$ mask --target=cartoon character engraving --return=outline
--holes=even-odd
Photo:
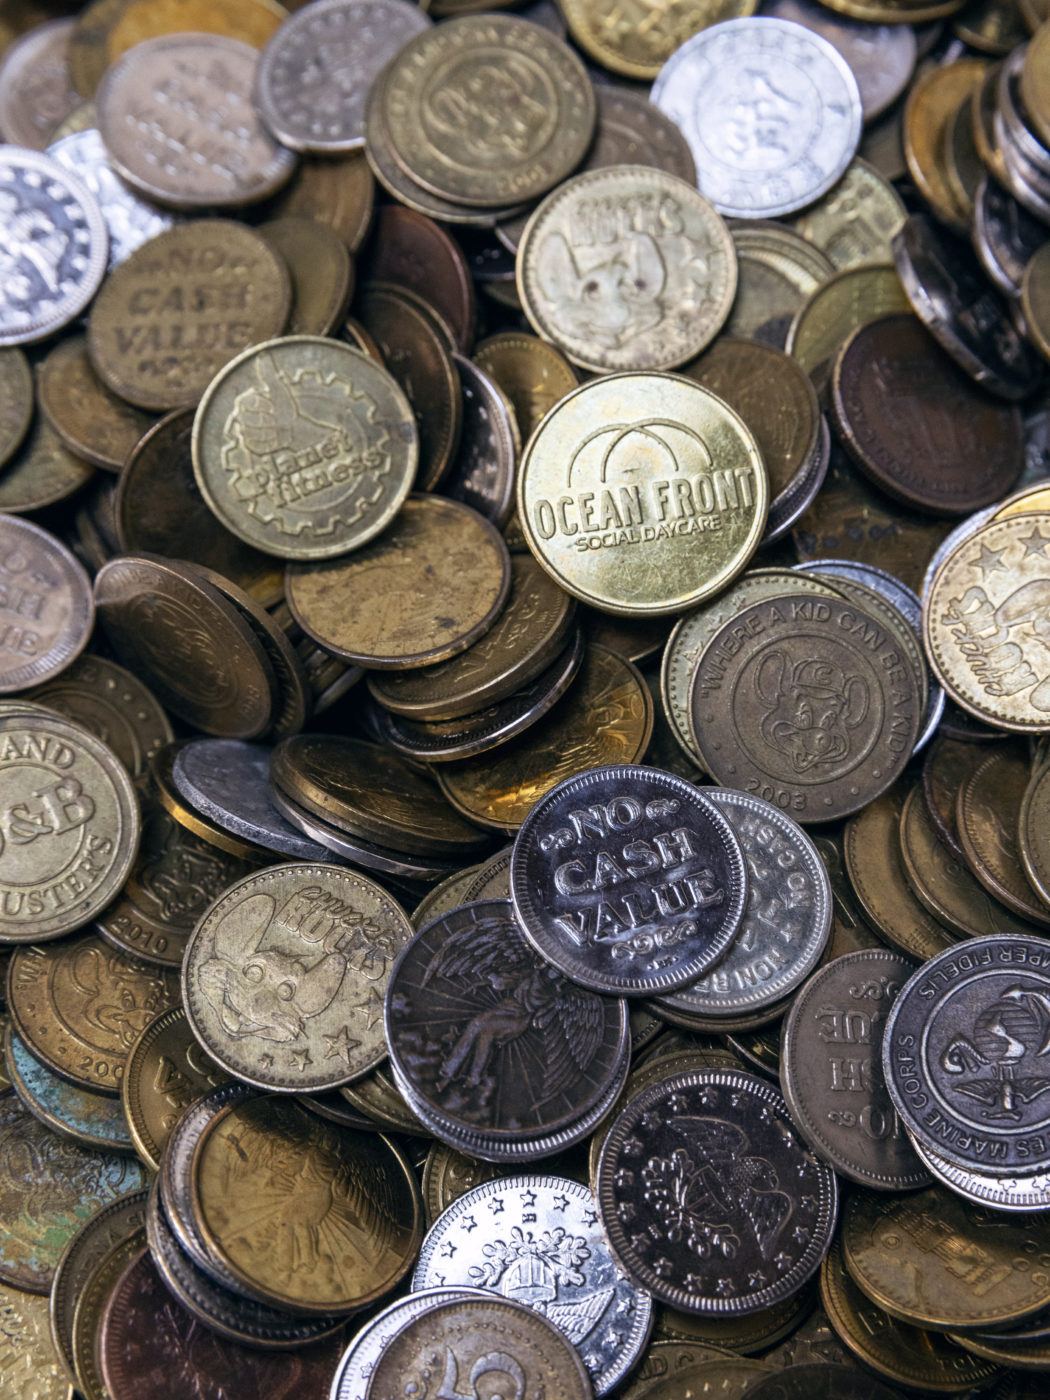
[[[615,1294],[615,1286],[598,1289],[570,1300],[560,1296],[564,1287],[579,1288],[587,1282],[587,1275],[582,1267],[592,1255],[586,1240],[559,1227],[539,1233],[515,1225],[507,1241],[499,1239],[484,1246],[485,1264],[470,1267],[469,1274],[474,1286],[496,1290],[503,1297],[531,1307],[548,1318],[576,1345],[596,1326]]]
[[[971,586],[961,596],[950,598],[940,619],[953,633],[976,679],[987,695],[1008,697],[1029,690],[1030,703],[1041,712],[1050,712],[1050,579],[1035,579],[1019,586],[997,605],[993,605],[982,586]]]
[[[123,954],[97,945],[88,945],[80,949],[73,958],[70,973],[72,984],[82,1000],[81,1010],[87,1023],[100,1037],[95,1043],[102,1047],[121,1047],[128,1051],[150,1021],[172,1003],[165,982],[159,978],[144,978],[138,969],[129,969]]]
[[[763,738],[772,749],[788,758],[796,774],[805,774],[817,766],[838,763],[850,756],[852,734],[865,719],[871,704],[867,682],[857,674],[847,677],[841,667],[829,661],[808,658],[793,663],[787,654],[775,649],[761,660],[753,685],[764,708],[759,727]]]
[[[617,348],[659,324],[665,312],[661,301],[667,281],[667,271],[656,241],[646,233],[627,234],[614,243],[573,250],[560,231],[550,233],[541,248],[537,264],[540,288],[549,305],[551,317],[572,336],[592,340],[607,349]]]
[[[1042,991],[1020,985],[1010,987],[976,1018],[972,1035],[955,1035],[938,1058],[942,1071],[959,1079],[952,1085],[958,1094],[983,1106],[979,1116],[990,1122],[1016,1123],[1025,1119],[1024,1108],[1050,1092],[1050,998]],[[1038,1072],[1024,1073],[1025,1062]],[[1031,1060],[1043,1062],[1032,1067]]]
[[[763,1260],[772,1259],[784,1230],[795,1210],[790,1197],[782,1191],[775,1167],[766,1158],[752,1154],[749,1137],[739,1126],[716,1117],[683,1116],[671,1119],[670,1127],[687,1143],[664,1158],[652,1158],[641,1171],[646,1199],[658,1215],[672,1243],[683,1242],[699,1259],[734,1258],[740,1250],[756,1247]]]

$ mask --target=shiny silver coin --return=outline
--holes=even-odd
[[[109,160],[103,140],[97,129],[90,127],[61,138],[48,147],[47,154],[66,170],[78,176],[98,202],[109,236],[109,269],[116,267],[141,245],[171,227],[178,217],[138,197],[116,174]]]
[[[652,88],[651,100],[682,129],[694,156],[699,189],[724,214],[750,219],[773,218],[797,211],[827,192],[845,171],[857,150],[862,128],[862,104],[857,82],[847,63],[827,40],[797,24],[775,18],[751,17],[714,25],[689,38],[663,66]]]
[[[972,1204],[996,1210],[1029,1214],[1050,1210],[1050,1172],[1000,1177],[961,1167],[949,1161],[924,1143],[914,1133],[908,1132],[914,1153],[937,1181]]]

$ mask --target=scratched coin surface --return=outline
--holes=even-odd
[[[532,1308],[557,1326],[578,1349],[599,1397],[615,1387],[636,1364],[652,1324],[653,1300],[625,1276],[613,1260],[603,1234],[595,1198],[588,1187],[558,1175],[528,1175],[482,1183],[458,1198],[440,1217],[426,1236],[412,1277],[413,1290],[456,1285],[480,1289]]]
[[[178,1006],[164,1011],[145,1026],[131,1048],[121,1086],[121,1101],[136,1151],[150,1169],[157,1172],[167,1142],[176,1123],[189,1105],[212,1089],[226,1082],[227,1076],[200,1045],[193,1034],[184,1010]]]
[[[595,991],[616,995],[646,995],[672,991],[698,979],[725,955],[741,925],[749,884],[741,843],[716,804],[691,784],[650,767],[596,767],[555,787],[534,806],[516,838],[510,871],[511,896],[516,914],[529,941],[544,958],[572,980]]]
[[[838,270],[870,263],[886,264],[892,261],[892,239],[906,218],[905,206],[893,185],[871,164],[858,158],[854,160],[838,184],[821,199],[794,217],[792,227],[824,251]]]
[[[518,290],[528,318],[536,332],[559,347],[573,363],[597,372],[671,369],[700,353],[719,331],[729,315],[737,285],[736,251],[725,223],[706,198],[676,176],[647,165],[618,165],[575,176],[547,196],[526,225],[518,255]]]
[[[400,387],[384,368],[342,342],[315,336],[291,336],[254,346],[227,364],[210,384],[196,412],[192,442],[194,473],[202,495],[227,529],[253,547],[286,559],[326,559],[358,549],[384,530],[396,516],[415,478],[419,447],[414,415]]]
[[[89,580],[83,566],[56,537],[34,523],[0,513],[0,695],[6,695],[55,678],[74,662],[90,639],[94,616]]]
[[[125,460],[143,435],[152,426],[153,418],[116,397],[99,380],[90,363],[85,337],[78,335],[65,338],[42,360],[37,373],[37,390],[41,412],[69,450],[82,459],[109,470],[119,472]]]

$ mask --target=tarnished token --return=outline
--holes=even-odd
[[[1000,291],[1011,297],[1016,297],[1023,292],[1025,269],[1045,240],[1046,225],[1024,208],[991,177],[986,175],[978,189],[974,220],[974,245],[984,270]],[[1028,316],[1030,326],[1036,322]]]
[[[92,309],[88,330],[88,350],[96,373],[113,392],[134,405],[159,411],[195,404],[220,368],[247,347],[282,333],[291,305],[291,284],[286,267],[262,237],[244,225],[217,219],[181,223],[140,247],[112,273]]]
[[[759,1380],[750,1386],[747,1392],[749,1400],[893,1400],[897,1393],[867,1372],[848,1365],[815,1363],[793,1365]]]
[[[300,216],[287,215],[261,224],[258,229],[287,265],[292,281],[293,301],[287,329],[289,335],[330,335],[345,313],[354,285],[354,268],[346,245],[332,229],[317,219]]]
[[[792,317],[815,291],[834,274],[835,268],[828,256],[804,237],[780,223],[762,220],[734,223],[732,234],[738,260],[738,292],[725,330],[730,336],[760,340],[783,350]]]
[[[407,1321],[429,1310],[434,1305],[479,1295],[480,1289],[457,1287],[423,1288],[387,1305],[357,1332],[340,1361],[331,1385],[330,1400],[365,1400],[370,1378],[385,1347],[396,1336]]]
[[[956,806],[959,790],[974,770],[983,762],[988,752],[979,744],[942,736],[930,748],[924,760],[922,775],[923,798],[930,818],[935,826],[938,837],[957,860],[965,862],[965,854],[958,838],[956,823]]]
[[[920,678],[893,634],[873,615],[846,599],[788,595],[750,606],[709,641],[697,664],[691,696],[693,726],[712,774],[725,786],[741,786],[783,808],[801,823],[829,821],[856,811],[891,786],[911,755],[921,722]]]
[[[464,353],[470,353],[475,334],[476,300],[473,281],[463,251],[449,232],[424,214],[408,207],[392,204],[383,206],[376,214],[373,238],[367,248],[367,271],[369,278],[414,292],[439,314],[441,324],[450,327],[454,337],[454,347]]]
[[[782,1034],[780,1078],[792,1117],[801,1135],[842,1177],[880,1190],[902,1191],[925,1185],[929,1175],[916,1157],[886,1091],[881,1064],[881,1046],[886,1019],[895,1000],[916,967],[911,961],[888,949],[870,949],[846,955],[823,967],[805,986],[794,1001]]]
[[[651,11],[630,7],[620,10],[612,21],[593,0],[569,0],[562,9],[573,39],[589,57],[610,71],[638,81],[652,80],[685,39],[713,24],[753,14],[757,7],[757,0],[692,0],[685,5],[663,6]],[[598,89],[600,102],[605,89]]]
[[[96,95],[99,128],[115,170],[141,195],[177,209],[236,207],[254,203],[272,194],[293,175],[295,156],[269,136],[252,104],[252,89],[258,54],[247,42],[214,34],[175,33],[146,40],[110,65]]]
[[[0,779],[2,783],[5,842],[0,851],[0,943],[31,943],[54,938],[83,926],[112,900],[122,886],[135,859],[140,837],[139,805],[130,778],[111,750],[77,724],[34,707],[32,712],[0,714]]]
[[[33,1056],[24,1042],[9,1025],[3,1038],[6,1067],[16,1094],[33,1115],[59,1135],[81,1146],[101,1151],[132,1153],[134,1149],[120,1102],[112,1097],[77,1087],[62,1079]]]
[[[434,1358],[444,1358],[444,1372],[453,1395],[468,1378],[487,1389],[508,1376],[523,1400],[538,1400],[549,1395],[564,1400],[587,1400],[593,1392],[588,1375],[574,1348],[553,1323],[530,1308],[506,1300],[470,1298],[439,1304],[406,1321],[380,1354],[366,1391],[368,1400],[400,1400],[406,1388],[424,1396],[437,1376],[433,1373]]]
[[[395,966],[386,1003],[386,1032],[393,1068],[434,1120],[435,1131],[447,1120],[453,1131],[471,1130],[508,1143],[552,1134],[588,1113],[616,1081],[627,1045],[627,1014],[623,1001],[601,997],[568,981],[533,950],[516,923],[511,904],[505,901],[481,901],[457,909],[429,923],[404,950]]]
[[[77,318],[92,300],[102,281],[107,266],[108,236],[98,202],[82,182],[51,158],[13,145],[0,146],[0,210],[5,224],[5,285],[0,307],[0,347],[43,340]]]
[[[40,364],[37,374],[37,388],[40,410],[70,451],[82,459],[112,471],[120,471],[128,456],[153,423],[152,416],[134,408],[111,393],[95,374],[88,356],[86,338],[79,335],[67,338],[54,348]]]
[[[28,149],[41,150],[47,145],[61,121],[79,104],[79,98],[70,81],[68,58],[73,20],[59,18],[37,25],[7,47],[0,68],[0,127],[6,140]]]
[[[372,80],[409,40],[431,27],[432,22],[421,8],[404,0],[317,0],[285,21],[264,48],[255,76],[254,101],[265,124],[282,144],[294,150],[324,154],[344,152],[364,145],[364,110]]]
[[[702,31],[682,44],[663,66],[652,88],[652,101],[682,128],[694,155],[700,189],[722,213],[750,219],[775,217],[794,212],[819,198],[836,183],[855,154],[862,128],[862,104],[857,82],[847,63],[825,38],[786,20],[754,17],[729,21]]]
[[[518,513],[529,548],[566,591],[606,611],[633,616],[658,615],[691,607],[723,589],[746,564],[764,532],[769,489],[757,443],[741,418],[712,392],[683,377],[656,373],[624,373],[597,379],[570,394],[549,414],[525,450],[518,481]]]
[[[494,379],[465,356],[454,354],[453,360],[460,384],[462,401],[461,430],[456,452],[442,484],[443,493],[472,507],[499,528],[505,526],[513,504],[516,472],[522,441],[510,400]]]
[[[930,663],[950,698],[972,715],[1002,729],[1031,733],[1050,728],[1050,683],[1043,639],[1050,593],[1050,516],[1038,514],[1024,514],[988,523],[963,539],[938,567],[923,606],[924,640]]]
[[[147,40],[169,34],[193,32],[222,35],[241,40],[260,50],[286,17],[287,11],[277,0],[124,0],[119,13],[114,16],[105,38],[107,60],[110,65],[129,49]]]
[[[518,291],[527,315],[537,333],[554,342],[574,363],[595,371],[669,369],[700,353],[726,322],[736,289],[737,273],[734,243],[722,219],[705,197],[676,176],[647,165],[621,164],[575,176],[546,197],[526,225],[518,255]]]
[[[192,1176],[195,1213],[208,1245],[242,1284],[280,1308],[307,1315],[356,1311],[390,1291],[410,1268],[422,1238],[422,1203],[411,1167],[401,1152],[382,1136],[341,1129],[320,1119],[293,1101],[258,1095],[224,1110],[209,1124],[194,1156]]]
[[[827,944],[832,918],[832,889],[820,854],[804,831],[771,802],[735,790],[711,788],[701,790],[725,818],[742,849],[747,875],[748,895],[739,929],[724,955],[706,975],[655,1002],[653,1008],[673,1021],[680,1015],[684,1024],[697,1017],[737,1017],[774,1008],[816,968]]]
[[[0,1247],[0,1280],[31,1293],[48,1293],[60,1258],[69,1240],[87,1219],[118,1198],[141,1191],[147,1182],[144,1168],[129,1156],[83,1149],[56,1134],[28,1112],[14,1093],[0,1096],[0,1181],[11,1204],[5,1214],[5,1228]]]
[[[398,513],[416,474],[419,441],[410,405],[390,373],[340,341],[312,336],[291,336],[252,347],[228,363],[212,381],[196,412],[192,443],[194,473],[202,495],[223,524],[246,543],[278,557],[300,560],[326,559],[358,549],[385,529]]]
[[[488,631],[504,607],[510,584],[510,562],[506,546],[492,525],[465,505],[431,496],[411,496],[385,535],[347,558],[313,565],[292,564],[287,577],[288,603],[301,628],[334,654],[374,669],[410,668],[440,662],[464,650]]]
[[[1050,906],[1050,767],[1044,765],[1034,770],[1025,792],[1019,816],[1017,837],[1024,870],[1033,888],[1045,905]]]
[[[582,63],[567,46],[538,26],[512,17],[481,15],[452,20],[419,35],[402,50],[385,71],[378,97],[380,109],[396,159],[419,185],[446,199],[469,206],[516,205],[540,195],[571,172],[585,156],[597,118],[594,91]],[[503,117],[511,107],[517,116],[513,140],[508,143]]]
[[[266,208],[270,218],[289,217],[309,217],[323,223],[338,235],[353,254],[358,250],[368,234],[372,221],[375,203],[375,181],[363,153],[352,153],[341,157],[303,157],[290,181]]]
[[[820,200],[792,219],[792,227],[823,250],[838,270],[870,263],[889,263],[892,259],[892,239],[905,220],[907,211],[894,186],[872,164],[856,158],[837,185]],[[808,10],[815,11],[817,6],[806,5]]]
[[[326,1091],[377,1068],[385,1056],[382,1021],[383,1000],[391,964],[413,932],[406,915],[378,885],[358,874],[334,866],[296,863],[275,866],[237,881],[207,910],[190,941],[183,966],[183,997],[192,1029],[219,1065],[246,1082],[268,1089],[302,1093]]]
[[[96,575],[95,594],[100,621],[109,642],[123,663],[144,679],[166,707],[204,732],[226,737],[253,738],[268,729],[274,717],[276,683],[266,653],[244,621],[216,590],[186,566],[156,556],[125,555],[112,560]]]
[[[1006,745],[992,752],[973,771],[959,789],[956,808],[956,828],[967,863],[975,876],[992,897],[1023,918],[1037,924],[1050,923],[1050,910],[1032,888],[1023,871],[1018,833],[1019,819],[1031,769],[1024,752]]]
[[[816,1271],[834,1231],[838,1190],[833,1172],[802,1147],[779,1091],[754,1075],[734,1070],[709,1069],[677,1074],[644,1090],[616,1116],[601,1154],[596,1194],[612,1252],[630,1277],[666,1304],[685,1313],[727,1316],[753,1314],[793,1295]]]
[[[441,1216],[425,1238],[412,1280],[414,1290],[453,1285],[477,1288],[534,1309],[561,1330],[579,1351],[599,1397],[615,1387],[634,1366],[650,1332],[653,1307],[651,1296],[628,1280],[614,1262],[603,1234],[593,1194],[588,1187],[557,1175],[516,1176],[481,1184],[461,1196]]]
[[[131,1047],[121,1088],[121,1103],[136,1151],[151,1170],[157,1171],[167,1142],[176,1123],[190,1104],[212,1089],[226,1082],[227,1077],[194,1037],[182,1006],[166,1010],[147,1024]]]
[[[19,450],[25,440],[34,416],[34,383],[33,374],[25,354],[16,347],[0,348],[0,465],[6,465]],[[9,509],[0,498],[0,509]]]
[[[830,376],[831,365],[838,350],[856,328],[891,313],[910,311],[909,303],[896,272],[892,266],[868,264],[857,267],[848,267],[826,280],[796,312],[786,337],[786,349],[815,380],[821,391]]]
[[[945,154],[952,123],[962,104],[971,100],[972,95],[980,89],[986,70],[986,61],[975,57],[967,57],[954,62],[932,66],[922,74],[909,93],[904,112],[903,127],[904,154],[908,172],[929,206],[941,220],[960,234],[967,232],[966,209],[948,181]]]
[[[533,808],[516,838],[510,873],[513,908],[529,940],[542,957],[574,981],[595,991],[616,995],[652,995],[682,987],[700,977],[725,955],[740,927],[749,885],[743,852],[731,825],[707,796],[687,782],[649,767],[596,767],[553,788]]]
[[[57,538],[39,526],[11,515],[0,516],[0,695],[10,694],[55,678],[73,663],[88,643],[95,620],[90,581],[82,565]]]
[[[1050,1169],[1050,1118],[1040,1086],[1050,960],[1043,940],[1003,934],[971,941],[947,950],[915,973],[900,995],[887,1022],[883,1050],[885,1075],[892,1100],[908,1129],[952,1163],[994,1175],[1019,1175]]]
[[[1021,290],[1022,306],[1030,338],[1044,358],[1050,360],[1050,259],[1044,242],[1042,249],[1031,257],[1025,268]]]

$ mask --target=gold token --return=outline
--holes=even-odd
[[[612,72],[640,81],[651,81],[679,46],[700,30],[724,21],[754,15],[758,0],[691,0],[686,5],[665,0],[653,5],[638,3],[607,10],[593,0],[566,0],[561,8],[574,40],[590,58]]]
[[[611,613],[641,616],[681,611],[720,591],[743,569],[762,537],[768,504],[768,480],[756,442],[739,416],[708,390],[683,377],[665,374],[623,373],[593,381],[570,394],[548,415],[525,451],[518,478],[518,513],[530,550],[565,590]]]
[[[1050,911],[1032,889],[1022,867],[1018,836],[1019,818],[1031,771],[1027,756],[1021,749],[1000,745],[980,763],[959,788],[956,806],[956,828],[969,868],[990,895],[1022,918],[1041,924],[1050,923]]]
[[[243,877],[225,891],[203,915],[187,947],[182,970],[183,998],[192,1030],[219,1066],[244,1081],[266,1089],[294,1093],[316,1093],[333,1089],[376,1068],[387,1055],[383,1026],[383,999],[391,964],[412,935],[412,926],[401,908],[379,885],[343,867],[299,862],[280,865]]]
[[[432,1225],[441,1213],[456,1200],[477,1186],[497,1179],[505,1173],[497,1166],[468,1157],[437,1141],[428,1151],[421,1183],[428,1224]]]
[[[1024,870],[1033,888],[1046,906],[1050,907],[1050,766],[1044,764],[1034,770],[1024,796],[1019,821],[1018,838]]]
[[[228,1081],[228,1075],[213,1061],[194,1036],[181,1005],[163,1012],[147,1024],[131,1047],[121,1085],[121,1099],[129,1131],[139,1156],[151,1170],[158,1171],[167,1140],[182,1114],[198,1097]]]
[[[40,410],[52,428],[71,452],[96,466],[118,472],[132,450],[154,421],[152,416],[135,409],[112,394],[97,377],[88,358],[86,336],[78,335],[61,342],[42,362],[38,371],[38,390]]]
[[[945,153],[951,124],[962,103],[968,102],[983,80],[987,64],[983,59],[967,58],[942,66],[932,67],[916,82],[909,93],[904,112],[904,150],[909,173],[923,197],[940,220],[959,233],[969,234],[966,212],[957,199],[947,178]]]
[[[1030,260],[1026,266],[1022,285],[1021,304],[1029,338],[1045,359],[1050,360],[1050,240],[1048,240]]]
[[[304,157],[300,159],[296,173],[266,211],[271,219],[287,217],[309,217],[331,228],[354,254],[364,242],[371,224],[375,200],[375,181],[364,155],[358,151],[344,156]]]
[[[0,787],[4,816],[4,843],[0,850],[0,942],[27,943],[57,937],[87,924],[120,890],[136,855],[140,834],[139,804],[129,776],[111,750],[84,729],[61,716],[34,708],[31,712],[0,714]]]
[[[892,239],[908,216],[903,202],[890,181],[864,160],[856,159],[830,192],[791,221],[791,226],[825,252],[837,270],[873,263],[886,265],[892,261]]]
[[[487,15],[457,19],[429,29],[410,41],[386,68],[377,99],[396,161],[424,189],[459,204],[482,207],[521,203],[542,195],[577,166],[587,152],[596,122],[596,98],[585,68],[568,46],[540,27],[516,18]],[[508,127],[507,115],[514,112],[513,126]]]
[[[911,308],[894,267],[881,265],[866,265],[842,270],[820,287],[797,313],[791,325],[787,343],[788,351],[814,379],[819,392],[830,371],[830,364],[839,348],[855,329],[871,321],[896,312],[910,312]]]
[[[1050,1370],[1050,1343],[1044,1338],[1030,1340],[1022,1336],[1012,1341],[1002,1336],[992,1341],[979,1334],[960,1332],[949,1334],[953,1342],[974,1357],[987,1361],[997,1368],[1006,1367],[1016,1371],[1030,1371],[1044,1374]],[[1019,1396],[1022,1392],[1015,1388],[1014,1393]]]
[[[287,10],[275,0],[124,0],[123,6],[108,30],[106,38],[106,61],[111,64],[129,49],[146,40],[170,34],[194,33],[212,33],[243,41],[261,50],[287,16]]]
[[[203,497],[226,528],[250,545],[281,558],[301,560],[328,559],[359,548],[390,525],[412,485],[418,462],[418,437],[411,407],[392,375],[343,342],[315,336],[292,336],[254,346],[229,362],[213,380],[196,411],[192,443],[194,473]]]
[[[501,536],[487,520],[465,505],[438,497],[413,495],[407,500],[393,525],[377,540],[351,556],[326,563],[309,565],[291,564],[287,577],[288,603],[300,627],[319,644],[344,659],[375,669],[399,669],[438,663],[465,650],[488,631],[502,611],[510,588],[510,558]]]
[[[923,606],[924,641],[932,668],[951,699],[966,711],[998,728],[1024,732],[1050,730],[1050,667],[1047,662],[1047,600],[1050,595],[1050,514],[1031,513],[992,521],[964,538],[938,567]]]
[[[791,320],[812,294],[834,274],[835,267],[826,254],[798,233],[780,224],[762,221],[750,221],[734,225],[731,231],[738,262],[738,290],[724,331],[731,336],[766,340],[779,348],[783,347]]]
[[[111,1400],[101,1374],[97,1341],[108,1302],[126,1268],[143,1256],[148,1241],[143,1225],[110,1249],[95,1266],[86,1280],[74,1309],[72,1328],[73,1357],[79,1391],[85,1400]]]
[[[590,645],[577,679],[545,720],[505,747],[464,764],[442,764],[437,775],[446,798],[469,820],[500,830],[516,831],[535,803],[560,781],[595,766],[639,762],[647,749],[653,726],[653,703],[647,686],[633,665],[603,648]]]
[[[33,512],[67,498],[82,488],[95,474],[95,469],[69,452],[42,415],[38,415],[15,457],[0,473],[0,513],[19,514]]]
[[[720,1346],[745,1355],[763,1352],[794,1331],[812,1308],[812,1297],[805,1288],[786,1300],[752,1315],[696,1315],[663,1308],[659,1310],[654,1334],[656,1338]]]
[[[61,943],[20,948],[13,957],[7,981],[13,1024],[33,1055],[59,1076],[83,1088],[118,1095],[128,1052],[145,1025],[162,1011],[178,1002],[178,982],[174,974],[137,963],[109,947],[93,932]]]
[[[665,171],[643,165],[620,165],[591,171],[568,180],[549,195],[529,218],[517,257],[517,289],[527,316],[536,332],[557,345],[573,363],[596,372],[670,369],[699,354],[725,324],[736,293],[737,269],[734,241],[720,214],[695,188]]]
[[[1050,513],[1050,486],[1039,480],[1035,485],[1022,488],[1009,497],[995,512],[991,518],[998,521],[1008,519],[1015,515],[1031,513]]]
[[[346,245],[330,227],[315,219],[298,216],[288,216],[258,225],[258,231],[286,263],[292,282],[292,306],[287,327],[288,335],[328,336],[339,323],[350,300],[353,287],[353,267]]]
[[[379,1126],[401,1133],[429,1136],[405,1101],[394,1083],[388,1066],[384,1065],[380,1069],[352,1084],[343,1086],[339,1092],[348,1103]]]
[[[25,440],[33,417],[34,401],[33,375],[25,355],[19,348],[12,346],[0,350],[0,467],[10,461]]]
[[[49,1322],[49,1299],[0,1283],[0,1333],[5,1341],[0,1353],[0,1392],[9,1400],[73,1400],[73,1393],[51,1334]]]
[[[533,336],[516,332],[501,332],[478,343],[473,355],[476,364],[493,378],[511,401],[523,443],[527,442],[545,414],[578,386],[578,379],[572,367],[556,348]]]
[[[294,1102],[261,1095],[224,1112],[211,1122],[193,1158],[194,1212],[207,1242],[239,1282],[275,1305],[297,1312],[329,1314],[356,1311],[388,1292],[410,1269],[422,1239],[422,1202],[413,1171],[401,1152],[382,1136],[340,1128],[313,1115]]]
[[[1021,70],[1020,95],[1025,111],[1035,129],[1034,133],[1044,146],[1050,146],[1050,24],[1045,19],[1029,43]]]

